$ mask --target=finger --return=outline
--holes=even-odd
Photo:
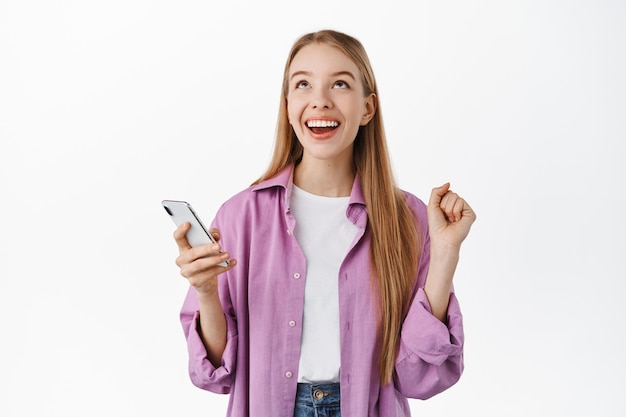
[[[215,240],[215,241],[219,241],[221,236],[219,230],[216,228],[211,228],[209,232],[211,235]]]
[[[231,270],[238,262],[234,259],[229,259],[229,254],[224,253],[217,256],[198,259],[192,263],[181,266],[180,275],[189,280],[194,287],[201,285],[201,282],[206,280],[211,276],[216,276],[224,272]],[[229,265],[225,266],[219,264],[227,260],[229,261]]]
[[[229,266],[225,267],[218,266],[214,267],[212,271],[208,271],[204,273],[190,275],[189,277],[185,277],[191,286],[193,286],[196,290],[201,291],[205,288],[214,287],[217,283],[217,277],[221,274],[228,271],[236,266],[236,260],[231,260]]]
[[[458,197],[454,203],[454,204],[451,211],[453,216],[453,222],[461,221],[463,210],[465,206],[465,202],[462,198]]]
[[[179,256],[176,260],[176,264],[180,267],[183,265],[191,263],[199,259],[213,257],[220,254],[221,248],[218,243],[211,243],[195,247],[190,247],[184,250],[181,250]]]
[[[448,221],[453,222],[455,221],[455,211],[454,213],[456,203],[459,198],[457,194],[449,190],[443,197],[440,204],[440,208],[448,220]]]
[[[439,207],[443,197],[445,196],[448,191],[450,187],[450,183],[446,183],[442,185],[443,186],[433,188],[431,192],[431,194],[429,202],[429,206],[434,207]]]
[[[219,264],[229,259],[231,254],[224,252],[208,256],[197,258],[191,261],[184,260],[184,256],[179,257],[181,261],[177,259],[177,263],[180,268],[181,275],[188,277],[204,272],[216,267],[225,268],[219,265]]]
[[[190,228],[190,222],[184,222],[178,227],[174,230],[173,236],[179,249],[180,254],[181,253],[191,248],[191,246],[186,238],[186,234]]]
[[[477,218],[476,214],[470,205],[464,200],[464,206],[462,210],[462,217],[464,220],[466,219],[473,223],[476,219]]]

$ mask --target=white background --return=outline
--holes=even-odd
[[[402,187],[427,200],[431,188],[447,181],[473,205],[479,216],[463,248],[455,283],[466,323],[466,372],[456,386],[427,401],[410,400],[415,416],[625,416],[626,333],[624,300],[626,270],[624,141],[626,137],[626,5],[619,1],[432,1],[403,6],[381,1],[241,2],[127,0],[99,1],[54,1],[0,0],[0,332],[0,416],[72,416],[224,415],[227,397],[198,390],[188,381],[186,348],[177,315],[187,286],[174,264],[177,251],[171,236],[173,225],[159,205],[162,198],[187,199],[208,223],[221,202],[257,178],[270,160],[282,71],[291,43],[304,32],[324,28],[343,30],[359,38],[367,48],[379,83],[381,104],[398,181]]]

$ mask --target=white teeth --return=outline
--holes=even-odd
[[[317,127],[317,128],[336,127],[338,126],[338,122],[334,121],[322,120],[313,120],[307,122],[307,126],[310,128]]]

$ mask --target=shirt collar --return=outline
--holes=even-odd
[[[293,177],[294,165],[290,164],[273,177],[265,180],[251,187],[253,191],[258,191],[275,187],[282,187],[288,191],[287,195],[291,194],[291,190],[293,182]],[[365,200],[362,191],[359,175],[357,174],[355,177],[350,196],[349,205],[358,204],[365,206]]]
[[[282,187],[286,189],[290,186],[292,182],[293,172],[294,165],[289,165],[286,167],[276,175],[257,184],[252,187],[252,191],[257,191],[275,187]]]

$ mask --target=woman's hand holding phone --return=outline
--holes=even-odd
[[[174,238],[179,248],[179,255],[176,259],[176,263],[180,269],[181,275],[186,278],[196,291],[199,303],[199,331],[207,352],[207,358],[216,368],[220,366],[223,353],[225,349],[227,328],[226,321],[219,298],[217,282],[218,275],[233,268],[236,264],[236,260],[230,260],[227,266],[221,266],[231,256],[226,252],[222,252],[219,243],[220,237],[218,229],[212,229],[208,232],[216,242],[192,247],[189,243],[186,236],[191,226],[189,222],[183,222],[174,232]]]
[[[226,344],[227,336],[227,325],[218,294],[218,275],[231,269],[236,265],[236,260],[230,260],[230,254],[221,250],[219,231],[215,228],[208,230],[204,225],[189,203],[183,201],[163,200],[162,205],[166,212],[178,227],[174,232],[174,238],[179,250],[179,255],[176,259],[176,263],[180,270],[181,275],[186,278],[195,291],[199,304],[199,324],[198,329],[207,352],[207,357],[215,367],[219,367]]]
[[[196,290],[199,296],[204,295],[213,295],[217,293],[217,276],[222,273],[231,269],[235,266],[236,261],[231,259],[229,252],[222,252],[219,242],[220,238],[219,230],[213,228],[209,232],[216,242],[193,247],[189,244],[186,235],[191,226],[189,222],[183,222],[174,232],[174,238],[179,250],[179,255],[176,259],[176,265],[180,268],[180,272]],[[228,266],[221,266],[220,264],[224,265],[224,261],[230,261]]]

